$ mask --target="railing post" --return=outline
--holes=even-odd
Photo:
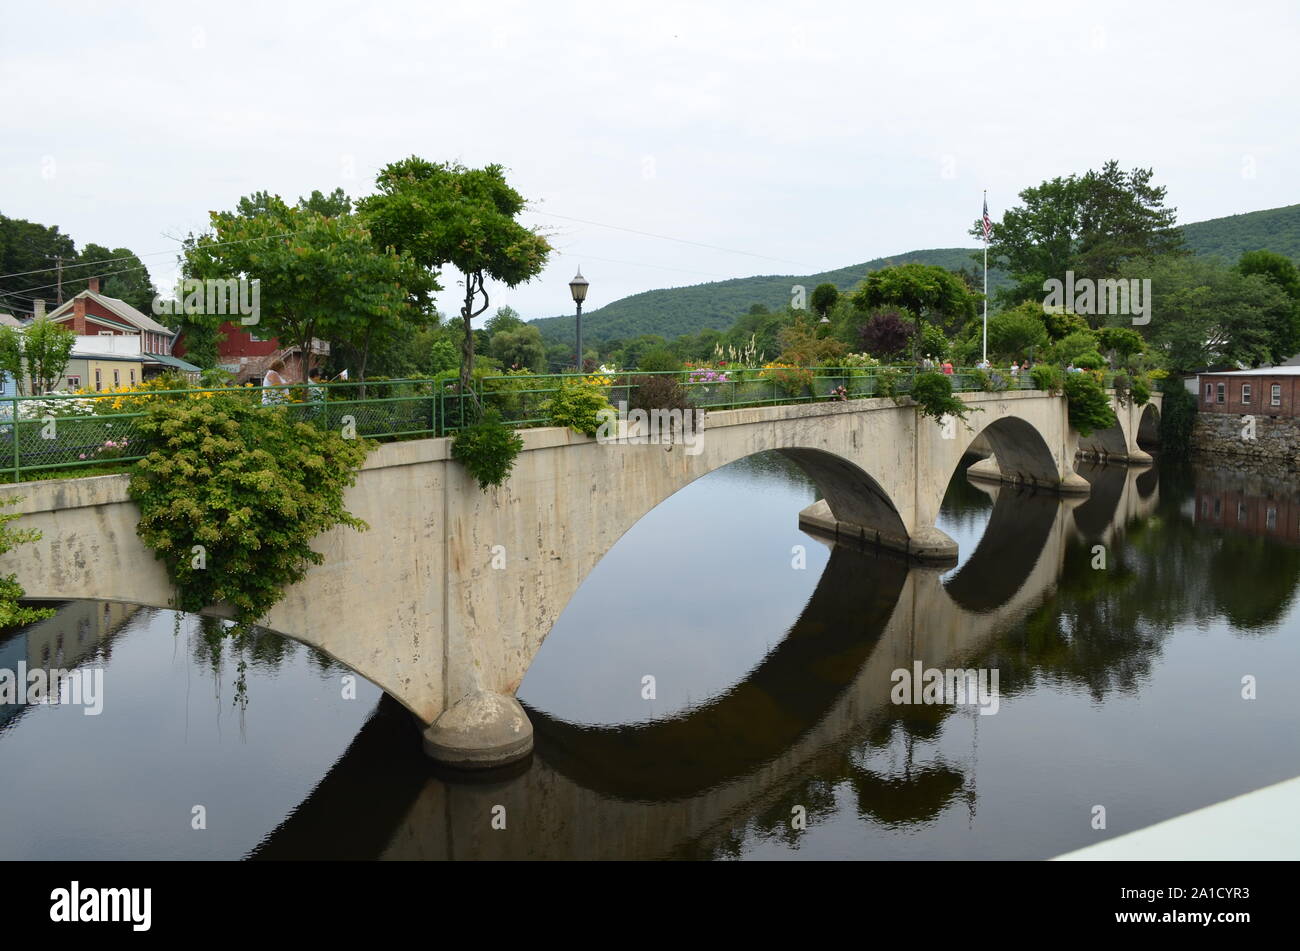
[[[16,392],[12,399],[12,413],[11,426],[14,448],[13,458],[14,474],[14,482],[18,483],[20,475],[20,446],[19,441],[18,416],[19,406]]]

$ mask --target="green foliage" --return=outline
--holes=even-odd
[[[1138,406],[1142,406],[1149,402],[1151,394],[1148,384],[1143,379],[1134,379],[1130,388],[1130,397],[1134,404]]]
[[[665,347],[659,346],[643,354],[637,364],[637,368],[649,372],[674,371],[681,370],[683,366],[682,360],[670,350]]]
[[[788,307],[792,285],[800,284],[814,288],[823,283],[835,284],[842,296],[837,307],[845,305],[845,296],[869,273],[888,266],[912,262],[935,265],[949,271],[968,264],[971,251],[965,247],[912,251],[810,275],[796,276],[766,275],[648,291],[626,297],[583,314],[584,343],[588,340],[598,344],[619,339],[628,340],[649,332],[672,338],[710,328],[723,332],[736,328],[752,303],[760,300],[769,313],[756,317],[776,317]],[[571,352],[574,335],[574,314],[534,320],[547,344],[568,342]],[[777,351],[774,333],[769,341],[759,332],[758,349],[770,359]],[[1006,283],[1006,274],[991,266],[989,274],[990,292]],[[759,327],[751,324],[729,341],[739,346],[742,335],[744,344]],[[856,347],[855,339],[841,338]]]
[[[1100,353],[1094,350],[1086,351],[1076,356],[1073,362],[1076,367],[1086,370],[1102,370],[1106,365],[1104,359]]]
[[[1145,341],[1138,332],[1127,327],[1102,327],[1097,332],[1100,347],[1104,350],[1113,352],[1121,358],[1126,358],[1141,353],[1145,348]]]
[[[928,322],[941,326],[948,333],[957,333],[976,312],[976,298],[959,276],[941,267],[916,263],[909,263],[872,272],[852,296],[853,304],[864,311],[880,307],[898,307],[906,311],[916,319],[918,328]]]
[[[1043,347],[1048,343],[1049,337],[1043,319],[1042,307],[1034,302],[1027,302],[1014,308],[1002,312],[990,318],[988,324],[988,346],[990,354],[1003,358],[1025,359],[1033,351]]]
[[[481,490],[485,491],[490,487],[503,485],[512,470],[515,460],[524,445],[522,437],[503,422],[500,413],[494,408],[488,407],[477,422],[456,432],[452,445],[452,456],[463,464],[477,482]]]
[[[75,334],[49,319],[40,319],[21,329],[0,325],[0,371],[16,381],[18,392],[22,392],[25,378],[29,381],[32,395],[40,395],[54,390],[68,363],[75,340]]]
[[[492,356],[506,366],[540,372],[545,369],[545,349],[542,342],[540,333],[534,326],[521,324],[515,329],[499,330],[492,335],[490,344]]]
[[[1107,429],[1118,423],[1110,403],[1110,399],[1100,380],[1093,374],[1085,372],[1066,373],[1063,389],[1067,398],[1070,424],[1083,436],[1089,436],[1095,430]]]
[[[463,332],[461,368],[462,389],[468,389],[475,349],[472,320],[489,307],[485,284],[490,279],[513,288],[542,272],[551,249],[545,237],[515,220],[525,207],[525,198],[507,183],[503,166],[492,164],[476,170],[454,163],[435,164],[413,156],[382,168],[376,180],[377,194],[359,200],[358,211],[382,246],[390,246],[409,253],[421,268],[434,269],[450,264],[464,275],[464,294],[460,310]]]
[[[1084,317],[1076,313],[1068,312],[1062,309],[1044,309],[1040,307],[1043,322],[1051,340],[1058,341],[1072,334],[1089,331],[1090,327]],[[1033,301],[1027,303],[1033,307]]]
[[[1047,181],[1019,192],[1021,205],[1008,209],[994,228],[988,256],[1011,272],[1016,285],[998,296],[1011,303],[1042,298],[1043,284],[1048,279],[1064,280],[1068,269],[1083,278],[1113,277],[1119,267],[1127,262],[1181,251],[1184,237],[1176,225],[1176,209],[1165,207],[1165,188],[1152,185],[1153,170],[1140,168],[1124,173],[1112,159],[1099,170]],[[982,236],[982,222],[973,224],[970,235]]]
[[[22,607],[18,603],[25,593],[13,574],[0,577],[0,630],[37,621],[54,615],[55,611],[51,609]],[[34,542],[41,537],[39,532],[32,530],[18,530],[7,528],[8,523],[20,517],[18,514],[0,511],[0,555],[8,553],[19,545]],[[0,499],[0,508],[19,504],[20,497]]]
[[[1197,398],[1182,386],[1168,388],[1164,393],[1160,414],[1160,444],[1162,457],[1177,460],[1187,459],[1191,454],[1191,437],[1198,407]]]
[[[805,396],[814,381],[814,374],[812,368],[776,363],[765,366],[759,373],[759,379],[770,381],[780,392],[789,397]]]
[[[978,369],[970,371],[972,378],[983,392],[999,392],[1007,390],[1011,382],[1004,373],[996,370],[985,371]]]
[[[594,436],[599,428],[601,411],[613,409],[608,400],[598,387],[586,384],[564,383],[554,397],[542,404],[542,408],[553,425],[570,427],[586,436]]]
[[[946,415],[964,420],[972,408],[953,395],[951,379],[948,375],[940,372],[928,371],[917,374],[907,395],[914,401],[921,414],[939,421]]]
[[[920,348],[920,355],[935,360],[943,360],[948,358],[951,349],[949,340],[940,328],[932,324],[926,323],[922,329]]]
[[[798,366],[821,366],[834,365],[837,360],[847,352],[848,347],[839,340],[820,335],[817,324],[807,322],[801,315],[793,323],[782,330],[778,336],[782,349],[777,362]]]
[[[831,309],[837,303],[839,296],[839,290],[834,283],[825,282],[816,286],[812,293],[810,303],[812,311],[820,318],[827,317]]]
[[[1187,257],[1162,259],[1122,271],[1122,276],[1151,279],[1151,323],[1142,329],[1153,349],[1170,370],[1177,373],[1193,372],[1218,363],[1235,363],[1248,366],[1280,363],[1300,349],[1296,323],[1297,306],[1280,285],[1264,273],[1248,274],[1212,258]]]
[[[1032,367],[1030,371],[1031,378],[1036,389],[1043,390],[1053,395],[1059,394],[1063,390],[1066,376],[1063,370],[1058,366],[1050,364],[1037,364]]]
[[[1063,366],[1076,362],[1078,357],[1085,353],[1098,351],[1099,342],[1095,333],[1091,331],[1079,331],[1070,334],[1055,343],[1052,348],[1054,360]]]
[[[295,345],[308,352],[313,338],[335,341],[362,341],[361,370],[370,346],[385,342],[404,322],[424,323],[427,319],[423,306],[431,292],[440,288],[410,255],[373,241],[370,233],[352,216],[328,217],[310,209],[290,207],[281,198],[260,193],[253,215],[231,212],[211,214],[212,233],[187,242],[186,267],[194,277],[224,279],[237,275],[260,281],[261,314],[257,329],[260,336],[276,336],[284,346]],[[190,322],[221,323],[223,315],[185,315]]]
[[[1182,229],[1187,246],[1197,254],[1217,257],[1223,261],[1236,261],[1242,254],[1261,248],[1266,248],[1286,256],[1294,261],[1300,261],[1300,204],[1186,224]]]
[[[284,589],[302,578],[308,567],[324,560],[309,544],[316,535],[340,524],[363,530],[367,525],[344,510],[342,493],[352,484],[371,444],[290,419],[288,407],[265,408],[237,395],[222,395],[209,399],[152,403],[136,428],[151,450],[135,465],[128,492],[142,512],[136,532],[164,563],[178,591],[178,608],[194,613],[223,600],[232,606],[240,629],[252,624],[281,599]]]

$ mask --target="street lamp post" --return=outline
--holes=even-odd
[[[583,277],[579,268],[576,276],[569,283],[573,299],[576,305],[576,337],[577,355],[576,366],[578,374],[583,372],[581,320],[582,305],[587,293],[589,282]]]

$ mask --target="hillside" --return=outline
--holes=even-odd
[[[1300,204],[1259,211],[1188,224],[1183,229],[1186,242],[1196,253],[1218,256],[1234,262],[1243,252],[1265,249],[1285,255],[1300,263]]]
[[[801,284],[810,292],[817,284],[830,282],[844,292],[855,286],[868,272],[891,265],[914,261],[952,269],[976,267],[977,249],[949,248],[913,251],[807,276],[759,276],[648,291],[617,300],[584,315],[584,337],[592,342],[631,338],[651,332],[667,339],[706,328],[726,329],[755,302],[779,311],[789,304],[792,285]],[[1245,251],[1266,248],[1287,255],[1300,262],[1300,204],[1193,223],[1184,226],[1185,239],[1194,252],[1234,260]],[[533,320],[547,343],[570,341],[574,332],[574,316],[568,315]],[[994,268],[989,271],[990,293],[1009,283],[1007,276]]]
[[[667,339],[706,328],[726,329],[755,302],[774,310],[784,309],[790,302],[792,285],[803,285],[809,294],[820,283],[833,283],[843,292],[855,287],[871,270],[913,261],[954,269],[975,267],[972,250],[956,248],[915,251],[810,275],[767,275],[654,290],[626,297],[584,315],[584,338],[594,341],[629,338],[652,332]],[[532,320],[547,343],[570,340],[574,331],[573,315]],[[990,291],[1007,281],[1001,271],[989,270]]]

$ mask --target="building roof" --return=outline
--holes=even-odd
[[[0,313],[0,325],[16,328],[20,328],[24,326],[22,322],[9,313]]]
[[[197,373],[201,372],[201,368],[187,362],[175,356],[159,354],[147,354],[149,362],[156,362],[183,372],[190,372]]]
[[[1284,366],[1267,367],[1244,370],[1215,372],[1209,371],[1199,374],[1197,376],[1221,376],[1225,375],[1236,376],[1300,376],[1300,365],[1282,365]]]
[[[124,301],[85,289],[46,315],[53,319],[60,319],[71,312],[74,301],[78,298],[89,298],[95,300],[133,326],[142,330],[174,337],[175,332],[143,313]]]

